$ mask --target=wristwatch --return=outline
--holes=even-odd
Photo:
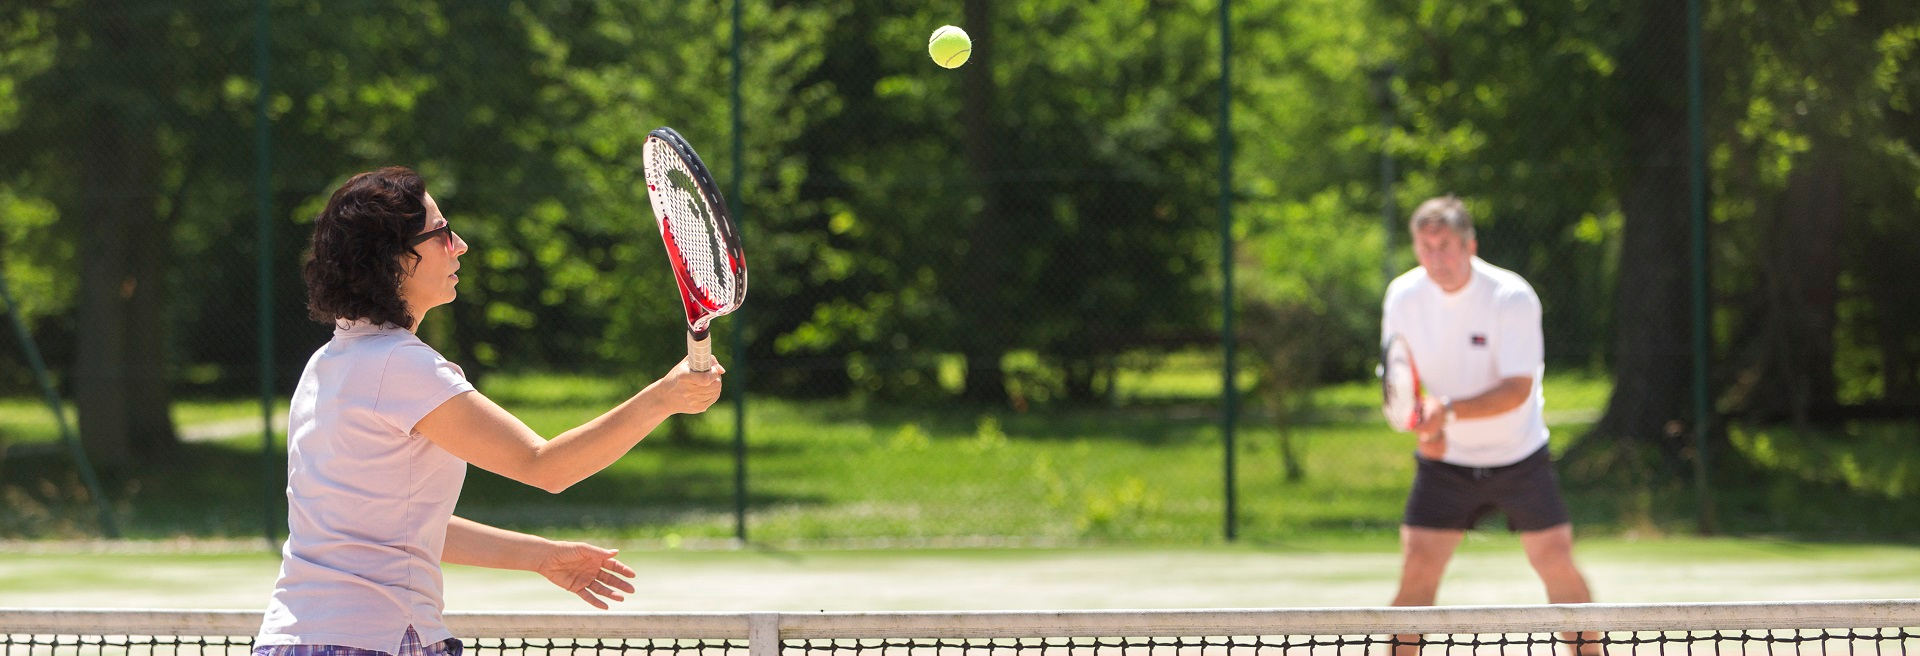
[[[1455,421],[1456,417],[1453,400],[1450,398],[1442,398],[1443,417],[1443,425],[1450,425]]]

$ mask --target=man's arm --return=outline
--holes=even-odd
[[[1531,395],[1534,383],[1532,376],[1518,376],[1503,379],[1492,388],[1481,394],[1472,397],[1457,399],[1451,399],[1453,412],[1456,418],[1479,418],[1493,416],[1514,410],[1527,401]]]
[[[1479,395],[1458,399],[1451,399],[1447,397],[1427,397],[1423,406],[1423,419],[1413,430],[1423,436],[1438,435],[1445,427],[1449,410],[1455,419],[1468,419],[1495,416],[1518,408],[1530,398],[1533,386],[1533,379],[1530,375],[1504,378],[1493,387]]]

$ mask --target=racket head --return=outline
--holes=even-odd
[[[725,200],[707,167],[687,141],[669,126],[652,130],[643,146],[644,170],[649,200],[681,295],[690,333],[703,338],[712,319],[733,312],[744,300],[747,288],[747,271],[737,230]]]
[[[1382,346],[1381,364],[1378,372],[1382,387],[1382,413],[1395,431],[1409,432],[1421,421],[1423,396],[1416,364],[1410,348],[1405,339],[1396,333],[1388,337]]]

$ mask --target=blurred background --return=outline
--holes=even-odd
[[[1406,214],[1424,198],[1453,192],[1474,212],[1482,258],[1526,276],[1545,305],[1547,417],[1581,532],[1641,536],[1703,532],[1855,540],[1907,539],[1920,519],[1920,276],[1920,5],[1900,0],[1390,0],[803,2],[208,0],[203,2],[15,0],[0,8],[0,274],[15,327],[0,336],[0,538],[265,539],[284,535],[284,398],[331,327],[307,320],[298,268],[315,212],[349,174],[393,163],[416,168],[466,242],[460,299],[427,319],[420,335],[466,370],[479,389],[551,436],[632,395],[682,356],[684,324],[641,182],[641,144],[650,128],[675,126],[714,169],[742,226],[752,290],[743,311],[715,324],[729,396],[703,416],[677,418],[610,470],[556,497],[473,470],[459,513],[552,536],[610,536],[645,544],[979,545],[1261,542],[1308,536],[1392,543],[1411,470],[1411,441],[1380,422],[1373,372],[1384,283],[1413,266]],[[928,60],[926,35],[946,23],[973,35],[972,60],[952,71]]]

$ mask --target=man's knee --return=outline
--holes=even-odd
[[[1462,536],[1463,531],[1402,526],[1402,552],[1408,568],[1443,568],[1449,560]]]
[[[1572,564],[1572,537],[1570,524],[1561,524],[1545,529],[1523,533],[1521,537],[1528,559],[1536,569],[1568,567]]]

